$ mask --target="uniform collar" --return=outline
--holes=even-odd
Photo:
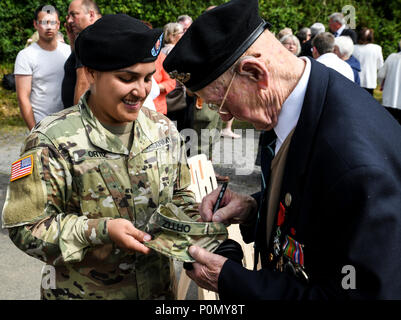
[[[93,114],[87,103],[87,100],[91,91],[87,91],[81,98],[79,104],[80,111],[84,127],[92,144],[102,149],[112,153],[128,155],[132,152],[132,157],[140,153],[150,145],[160,139],[160,136],[151,132],[158,132],[160,131],[151,129],[156,125],[152,121],[145,116],[141,109],[138,115],[138,117],[133,126],[134,134],[133,144],[131,150],[129,150],[124,146],[119,138],[104,128],[98,120]]]
[[[275,155],[278,152],[282,144],[285,140],[289,134],[296,126],[301,112],[310,75],[311,71],[311,63],[309,59],[305,57],[300,58],[306,62],[306,65],[304,71],[298,83],[294,89],[285,101],[282,106],[281,111],[279,115],[277,124],[274,130],[277,136]]]

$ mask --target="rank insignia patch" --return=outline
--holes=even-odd
[[[10,181],[14,181],[21,178],[26,176],[32,174],[33,168],[33,157],[34,156],[30,155],[28,156],[20,159],[12,163],[11,176]]]

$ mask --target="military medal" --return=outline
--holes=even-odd
[[[294,262],[298,264],[303,268],[304,264],[303,245],[300,244],[295,240],[289,236],[286,236],[285,242],[283,246],[283,254],[287,257]]]
[[[280,206],[278,214],[277,223],[276,234],[274,238],[273,243],[274,253],[277,258],[280,255],[281,251],[280,236],[281,238],[281,226],[284,222],[285,218],[285,208],[281,202],[280,202],[279,206]]]
[[[289,270],[295,275],[308,281],[308,277],[305,271],[304,264],[304,256],[303,249],[304,245],[301,244],[294,239],[287,235],[283,247],[283,256],[287,259],[283,269]]]
[[[281,272],[285,271],[298,277],[308,282],[308,277],[305,271],[304,264],[304,255],[303,248],[304,246],[288,235],[286,235],[284,240],[284,244],[282,246],[280,239],[282,235],[281,228],[285,220],[285,216],[286,210],[283,204],[280,202],[279,206],[279,210],[277,218],[277,225],[276,232],[275,236],[273,240],[273,250],[274,254],[277,258],[276,269]],[[295,230],[292,230],[292,234],[295,234]]]

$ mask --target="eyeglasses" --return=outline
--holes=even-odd
[[[40,25],[48,25],[50,24],[52,26],[57,24],[57,21],[53,20],[39,20],[36,22]]]
[[[226,111],[222,111],[223,106],[225,102],[231,87],[236,74],[236,72],[234,72],[232,77],[225,94],[223,98],[222,102],[219,107],[213,104],[208,104],[209,109],[216,111],[220,114],[225,115],[230,113]]]

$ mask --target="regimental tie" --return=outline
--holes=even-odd
[[[263,131],[260,136],[260,140],[259,144],[261,149],[261,172],[262,170],[261,178],[262,182],[261,189],[261,193],[262,199],[266,199],[268,190],[268,184],[270,179],[271,171],[271,164],[273,159],[275,155],[275,148],[276,144],[277,136],[273,129],[269,131]],[[258,229],[260,225],[261,219],[261,211],[264,206],[260,205],[258,210],[256,226],[255,231],[255,240],[257,237]],[[255,246],[254,265],[254,270],[256,270],[258,262],[259,254],[258,248]]]
[[[275,155],[275,151],[277,136],[274,130],[261,132],[260,141],[261,150],[262,184],[262,194],[264,194],[267,188],[270,177],[271,171],[271,163]]]

